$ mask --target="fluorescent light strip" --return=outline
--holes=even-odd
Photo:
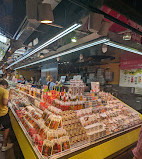
[[[141,52],[138,50],[132,48],[126,47],[128,46],[123,46],[113,42],[108,42],[104,44],[117,48],[127,51],[138,54],[142,55],[142,52]]]
[[[73,52],[79,51],[90,47],[104,43],[110,40],[106,39],[103,39],[98,41],[97,41],[84,45],[70,50],[63,52],[62,53],[51,56],[44,59],[38,60],[40,61],[36,61],[32,63],[22,66],[21,66],[17,68],[15,68],[15,70],[25,67],[37,64],[38,63],[39,63],[50,60],[51,59],[55,58],[69,54]]]
[[[68,34],[74,30],[81,26],[81,24],[74,24],[74,25],[70,27],[56,36],[48,41],[37,48],[29,53],[29,54],[26,55],[14,63],[12,64],[14,64],[21,61],[26,58],[37,52],[47,46],[59,39],[64,36]]]
[[[77,23],[73,25],[67,29],[57,35],[46,42],[35,49],[21,58],[16,61],[10,65],[5,69],[7,69],[19,62],[30,56],[44,48],[56,41],[66,35],[75,30],[81,26],[81,24],[77,24]]]
[[[70,27],[64,31],[54,37],[40,46],[34,50],[32,51],[28,54],[25,56],[27,57],[35,53],[36,52],[37,52],[50,44],[54,42],[60,38],[71,32],[76,29],[80,26],[82,25],[78,24],[74,24],[74,25]],[[26,57],[21,58],[23,59]]]

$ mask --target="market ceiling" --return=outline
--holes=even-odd
[[[142,25],[142,11],[141,7],[142,5],[142,1],[140,0],[104,0],[104,4],[115,10],[123,15],[125,15],[127,18],[132,20],[141,25]]]
[[[25,5],[26,0],[0,0],[0,7],[5,9],[0,10],[1,11],[1,15],[0,20],[4,23],[0,23],[0,30],[7,36],[14,36],[14,35],[21,23],[24,18],[25,18],[26,14]],[[102,5],[106,5],[129,18],[136,22],[142,25],[142,21],[140,17],[141,17],[142,13],[140,6],[140,1],[136,0],[130,1],[132,0],[123,0],[125,1],[119,0],[116,1],[112,0],[78,0],[78,2],[82,2],[92,6],[97,7]],[[54,23],[61,26],[65,27],[69,25],[73,22],[80,19],[82,17],[86,15],[89,11],[85,9],[74,4],[68,0],[62,0],[59,4],[54,10],[54,19],[55,19]],[[61,29],[59,28],[41,24],[33,34],[24,42],[26,45],[38,36],[40,43],[44,42],[46,37],[50,37],[60,31]],[[124,28],[119,25],[119,27],[113,26],[111,27],[113,28],[117,28],[118,30],[114,30],[117,32],[119,29],[120,32],[120,28]],[[10,20],[7,24],[7,17],[10,17],[11,21]]]
[[[22,21],[26,15],[26,8],[25,4],[26,0],[0,0],[0,22],[1,20],[0,27],[0,31],[4,33],[7,37],[10,37],[14,35],[20,25]],[[106,5],[120,13],[124,15],[128,18],[133,20],[134,21],[139,24],[142,24],[142,18],[141,20],[142,14],[142,9],[141,11],[142,1],[140,0],[116,0],[118,1],[110,0],[104,0],[104,5]],[[57,7],[54,12],[56,18],[57,13],[59,16],[54,20],[56,21],[60,24],[64,26],[67,21],[67,19],[70,21],[74,21],[77,15],[81,15],[81,13],[83,13],[83,9],[82,12],[80,11],[81,8],[72,4],[67,0],[62,0],[60,4]],[[95,6],[95,4],[98,5],[100,0],[78,0],[78,1],[89,4],[93,3]],[[41,29],[46,30],[44,26],[42,25]]]
[[[23,20],[26,14],[26,7],[25,2],[27,1],[23,0],[0,0],[0,32],[5,35],[7,36],[5,37],[12,38],[18,28]]]

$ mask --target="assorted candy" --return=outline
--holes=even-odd
[[[61,92],[54,89],[50,91],[47,86],[42,90],[34,89],[29,86],[25,86],[20,84],[17,85],[17,89],[12,89],[12,93],[13,97],[12,101],[13,108],[32,140],[43,156],[47,157],[54,155],[63,151],[67,151],[71,148],[78,147],[86,143],[90,143],[100,139],[106,136],[126,129],[134,126],[141,123],[141,120],[138,113],[134,110],[115,98],[109,93],[102,92],[98,92],[84,93],[84,85],[82,81],[78,80],[71,80],[69,92],[61,91]]]

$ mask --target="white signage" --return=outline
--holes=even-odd
[[[100,83],[98,82],[91,82],[91,90],[94,92],[99,92],[100,90]]]

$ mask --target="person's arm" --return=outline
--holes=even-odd
[[[8,104],[8,99],[4,98],[3,99],[3,105],[7,106]]]
[[[12,97],[12,91],[11,88],[9,92],[9,96],[8,100],[11,101]]]
[[[4,90],[3,101],[2,100],[3,104],[3,105],[7,106],[8,104],[8,100],[9,94],[8,90]]]

